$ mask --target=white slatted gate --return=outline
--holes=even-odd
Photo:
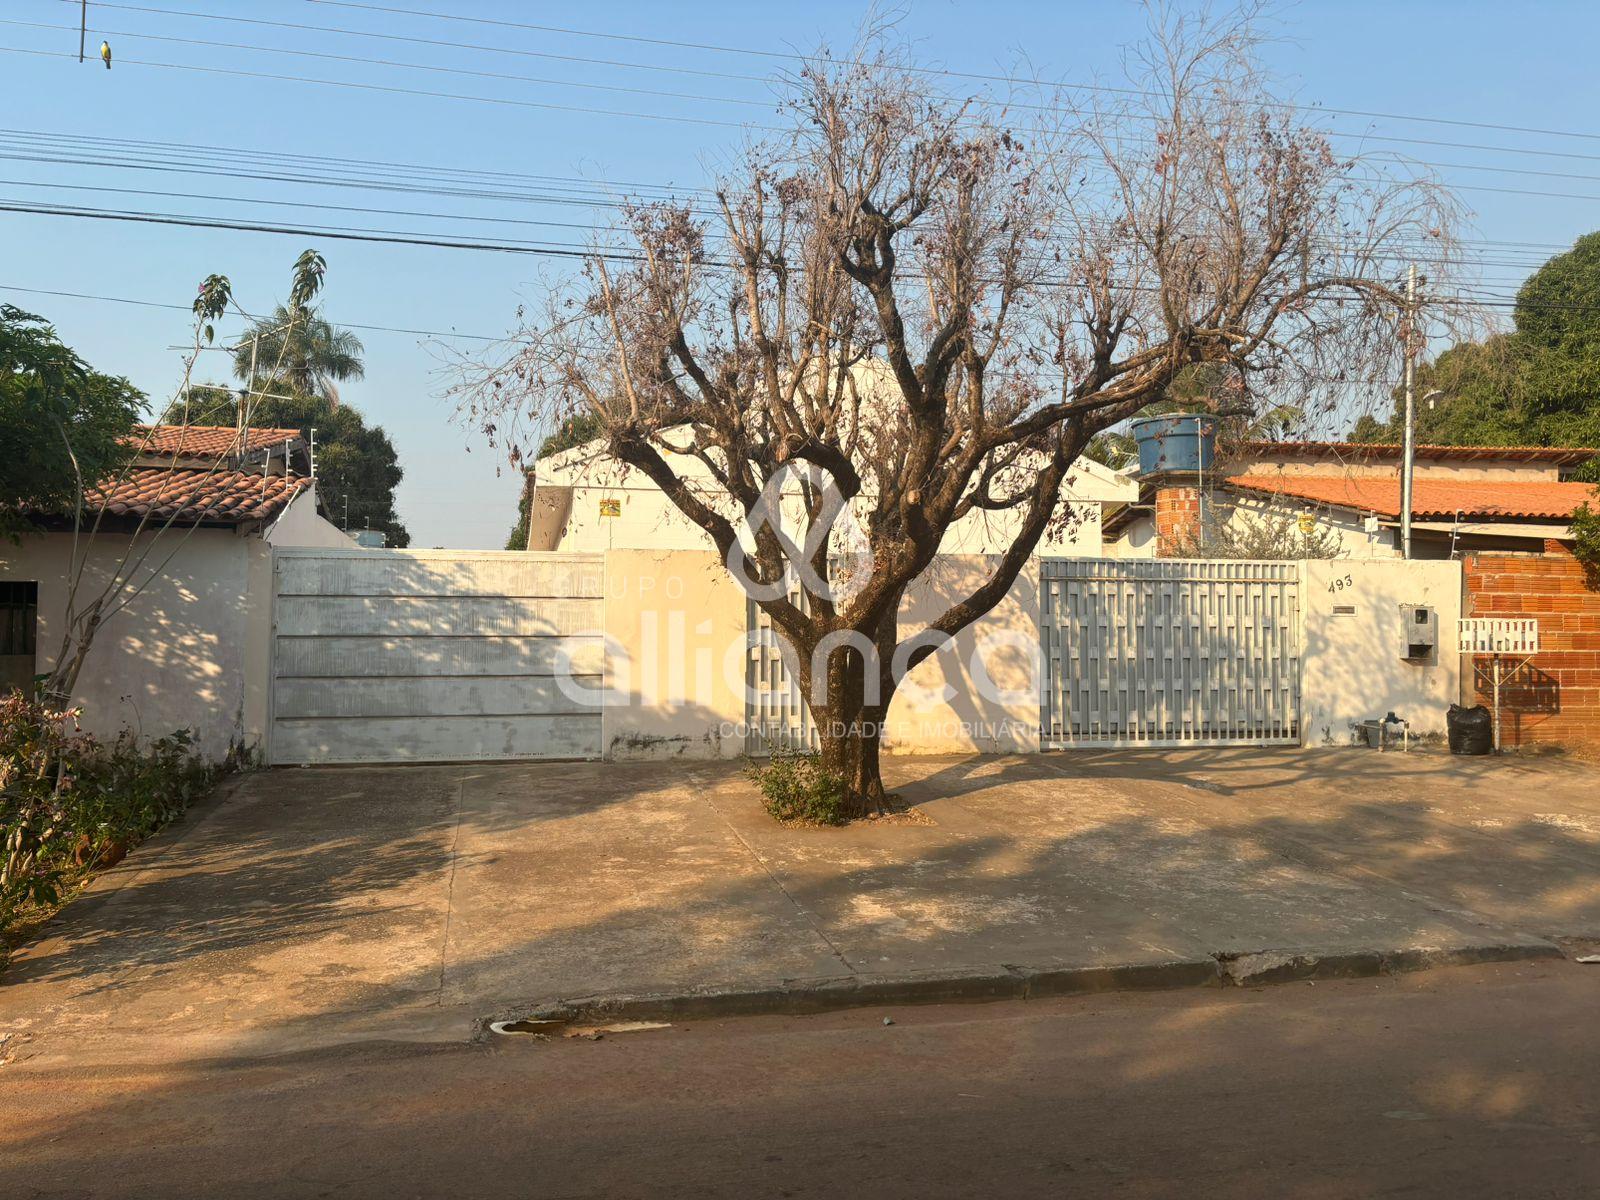
[[[601,709],[582,693],[574,697],[556,683],[558,671],[597,693],[604,677],[601,555],[279,548],[274,551],[272,719],[267,754],[269,763],[380,763],[600,757]]]
[[[1298,743],[1300,695],[1298,567],[1296,563],[1152,560],[1042,559],[1041,564],[1041,642],[1044,668],[1040,743],[1046,748],[1097,746]]]
[[[775,749],[816,750],[820,741],[796,678],[783,659],[782,644],[767,615],[753,599],[747,599],[747,629],[750,643],[746,657],[746,690],[745,753],[752,756],[767,756]],[[790,594],[789,599],[805,609],[806,597],[802,589]]]

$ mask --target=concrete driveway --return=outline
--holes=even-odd
[[[1554,760],[1496,762],[1341,750],[1220,750],[891,761],[892,781],[928,823],[870,822],[842,830],[787,830],[768,820],[736,767],[724,764],[560,764],[268,771],[245,777],[106,876],[0,975],[0,1058],[20,1067],[169,1058],[243,1058],[355,1040],[452,1041],[469,1037],[474,1019],[583,995],[966,972],[1148,967],[1275,955],[1555,953],[1552,939],[1600,939],[1600,795],[1593,768]]]

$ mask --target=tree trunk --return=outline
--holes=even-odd
[[[889,799],[882,782],[879,759],[885,706],[861,706],[852,714],[820,711],[814,714],[821,738],[821,755],[824,767],[844,781],[849,798],[849,817],[857,818],[888,811]]]
[[[891,662],[899,627],[893,610],[882,621],[875,637],[868,639],[876,649],[876,662],[862,653],[859,647],[838,646],[826,662],[826,705],[813,706],[813,718],[820,737],[823,766],[843,780],[849,796],[850,816],[856,818],[888,811],[890,799],[882,782],[879,758],[885,722],[896,684],[886,666]]]
[[[62,707],[68,706],[90,648],[101,623],[100,615],[105,596],[95,598],[82,619],[82,628],[75,634],[70,626],[64,635],[60,652],[51,672],[43,684],[42,691],[47,700]]]

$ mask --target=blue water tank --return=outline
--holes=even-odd
[[[1210,471],[1213,465],[1218,418],[1208,414],[1170,414],[1137,420],[1132,423],[1131,432],[1138,448],[1140,475],[1147,476],[1178,472],[1196,473]]]

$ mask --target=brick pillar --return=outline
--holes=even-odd
[[[1156,555],[1160,558],[1181,557],[1198,540],[1201,511],[1201,493],[1197,486],[1167,485],[1159,488],[1155,494]]]

